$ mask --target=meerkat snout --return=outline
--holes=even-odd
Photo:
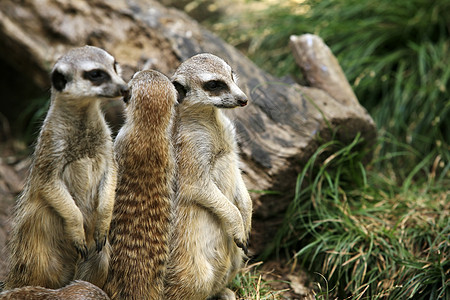
[[[237,100],[238,104],[242,107],[246,106],[248,103],[248,99],[246,98],[237,98]]]
[[[126,105],[130,100],[131,98],[131,94],[128,86],[126,86],[120,91],[122,91],[123,101]]]

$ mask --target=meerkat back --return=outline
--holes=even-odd
[[[73,49],[64,55],[56,62],[51,74],[52,88],[51,104],[38,138],[29,175],[24,189],[15,208],[12,233],[8,246],[10,253],[10,269],[5,282],[5,290],[30,285],[34,285],[49,288],[60,288],[74,279],[76,270],[85,272],[79,277],[100,285],[105,279],[108,253],[107,240],[113,205],[116,180],[116,169],[113,153],[111,134],[100,109],[100,99],[119,99],[128,87],[117,72],[117,68],[114,58],[104,50],[94,47],[87,46]]]
[[[199,54],[182,63],[171,78],[179,94],[179,104],[177,108],[177,118],[174,137],[178,169],[175,214],[174,232],[171,244],[171,255],[169,261],[167,280],[166,299],[235,299],[235,294],[225,287],[240,269],[247,247],[247,242],[251,224],[252,203],[244,183],[238,165],[239,163],[235,129],[233,123],[219,110],[247,105],[247,97],[236,84],[236,77],[230,66],[216,56],[209,54]]]
[[[169,241],[171,230],[174,170],[175,166],[171,141],[174,106],[176,102],[176,91],[169,79],[157,71],[142,71],[135,74],[129,84],[130,96],[126,102],[126,120],[115,141],[115,149],[119,173],[117,190],[110,235],[112,248],[112,257],[107,281],[104,289],[112,299],[163,299],[163,283],[169,251]]]

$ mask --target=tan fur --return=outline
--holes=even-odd
[[[230,66],[221,59],[211,54],[200,54],[184,62],[177,70],[172,79],[181,96],[175,131],[175,145],[178,167],[178,189],[176,197],[176,211],[174,231],[168,268],[166,299],[205,299],[209,297],[223,299],[235,299],[234,293],[225,287],[240,269],[244,255],[242,247],[245,251],[251,224],[252,203],[238,167],[239,163],[235,129],[232,123],[218,108],[230,108],[247,105],[247,97],[237,86]]]
[[[28,286],[7,291],[0,293],[0,300],[72,300],[106,300],[111,299],[101,289],[89,282],[78,280],[62,288],[54,290],[35,286]]]
[[[34,285],[50,288],[60,288],[74,279],[84,279],[100,286],[106,278],[109,251],[107,240],[113,205],[116,182],[116,166],[113,154],[113,146],[110,131],[100,110],[100,99],[118,99],[127,89],[126,84],[117,73],[114,58],[105,51],[95,47],[87,46],[71,50],[57,61],[52,72],[52,93],[51,104],[37,141],[32,164],[25,188],[19,199],[15,209],[13,228],[8,246],[10,253],[10,270],[5,283],[5,289]],[[94,82],[85,78],[87,73],[94,71],[94,76],[103,74],[105,80]]]
[[[176,99],[176,91],[169,79],[157,71],[142,71],[134,75],[129,84],[131,96],[126,108],[126,121],[115,140],[115,149],[119,170],[119,177],[110,236],[113,251],[107,282],[104,289],[112,299],[162,299],[163,283],[169,251],[168,242],[170,238],[172,214],[174,168],[175,166],[171,138]]]

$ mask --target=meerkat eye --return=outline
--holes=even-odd
[[[86,71],[84,72],[83,77],[83,78],[88,80],[97,85],[98,85],[110,80],[110,78],[109,74],[102,70],[98,69],[93,69],[95,70]]]
[[[228,87],[226,83],[222,81],[218,80],[213,80],[206,82],[204,85],[204,89],[209,91],[213,91],[226,90]]]

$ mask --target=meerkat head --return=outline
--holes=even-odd
[[[117,98],[126,94],[128,90],[128,86],[120,76],[121,69],[112,56],[104,50],[93,46],[85,46],[71,50],[57,60],[51,73],[52,92],[61,97],[69,99],[92,98]]]
[[[239,106],[247,106],[248,98],[237,85],[237,77],[230,66],[225,61],[218,57],[208,53],[196,55],[187,60],[180,65],[173,76],[172,81],[178,92],[178,102],[181,103],[185,101],[194,104],[211,105],[220,108],[233,108]]]
[[[163,122],[165,118],[161,115],[167,115],[174,107],[177,103],[177,91],[169,79],[163,74],[154,70],[145,70],[135,73],[129,83],[129,94],[123,98],[126,104],[127,120],[138,119],[143,120],[143,122],[150,122],[145,126],[151,126],[158,125],[159,122]]]

